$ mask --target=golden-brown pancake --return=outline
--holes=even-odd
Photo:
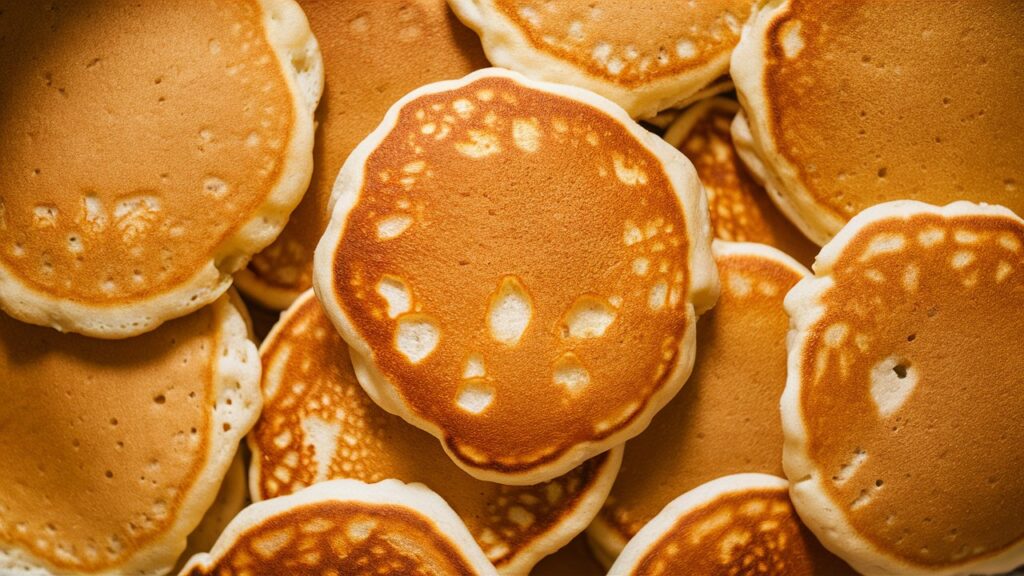
[[[819,248],[798,230],[773,204],[761,184],[754,179],[743,164],[734,148],[730,128],[739,106],[733,99],[713,98],[696,103],[678,116],[665,133],[665,140],[680,149],[693,163],[707,193],[713,231],[716,238],[739,242],[754,242],[771,245],[782,250],[806,266],[811,264]]]
[[[256,503],[248,507],[232,521],[210,553],[195,556],[181,572],[181,576],[272,574],[276,575],[295,574],[403,576],[497,575],[458,517],[439,496],[420,484],[404,484],[394,479],[368,485],[355,480],[334,480],[315,485],[297,493]]]
[[[743,472],[756,472],[782,475],[782,434],[778,404],[786,382],[786,337],[790,323],[782,303],[787,292],[810,272],[779,250],[760,244],[715,241],[713,249],[722,284],[719,302],[701,320],[697,332],[697,358],[692,375],[680,393],[657,414],[646,431],[628,442],[621,472],[604,507],[587,531],[598,556],[610,564],[630,539],[667,504],[681,494],[717,477]]]
[[[731,53],[739,40],[741,28],[751,13],[756,0],[719,0],[698,2],[678,0],[649,0],[640,4],[623,0],[566,0],[555,2],[540,0],[448,0],[460,19],[480,35],[488,59],[495,65],[512,69],[537,79],[570,84],[591,90],[619,104],[633,117],[648,118],[667,108],[678,106],[727,72]]]
[[[178,561],[171,573],[177,573],[193,555],[211,550],[217,539],[231,521],[249,502],[248,497],[245,464],[243,454],[244,448],[239,448],[227,471],[214,501],[206,511],[201,521],[188,537],[185,551],[179,556]]]
[[[787,493],[788,483],[782,478],[764,474],[749,473],[722,477],[701,485],[673,500],[632,539],[609,571],[609,576],[671,576],[685,574],[699,576],[740,575],[745,576],[853,576],[857,573],[823,547],[803,525],[794,510]]]
[[[638,126],[613,103],[578,88],[533,81],[494,67],[455,81],[424,86],[396,103],[378,129],[351,155],[339,175],[333,217],[314,258],[314,285],[327,313],[351,347],[357,378],[377,404],[438,437],[456,464],[480,479],[522,485],[550,480],[640,432],[683,383],[692,365],[695,316],[713,305],[718,292],[704,194],[693,168],[678,151]]]
[[[1024,113],[1018,97],[1024,87],[1024,43],[1019,32],[1024,26],[1024,10],[1018,1],[958,0],[937,5],[919,2],[866,2],[862,0],[776,0],[767,4],[753,17],[733,55],[731,71],[749,126],[750,142],[736,139],[763,172],[771,198],[813,240],[823,245],[855,214],[874,204],[896,199],[911,199],[939,204],[962,200],[1000,204],[1024,214]]]
[[[15,2],[0,10],[0,158],[0,308],[22,321],[103,338],[120,338],[140,334],[216,300],[231,285],[231,276],[252,254],[272,242],[305,190],[312,170],[313,116],[322,82],[319,51],[301,9],[291,0],[191,0],[142,4],[125,0],[67,0],[55,2]]]
[[[822,251],[815,262],[815,276],[800,282],[785,299],[791,319],[788,381],[782,400],[785,474],[794,482],[791,496],[802,518],[824,543],[858,569],[871,574],[972,574],[1007,571],[1024,561],[1024,420],[1024,356],[1020,355],[1024,323],[1024,221],[1005,208],[959,202],[940,208],[911,200],[880,204],[857,215]]]
[[[529,572],[530,576],[605,576],[606,571],[594,557],[589,548],[585,536],[579,536],[553,554],[543,559]]]
[[[318,125],[314,150],[314,170],[308,191],[276,241],[254,257],[247,268],[235,275],[241,290],[265,306],[280,310],[311,286],[313,252],[330,216],[328,205],[334,181],[345,159],[360,141],[375,128],[391,105],[411,90],[429,82],[458,78],[487,64],[478,37],[455,18],[444,0],[297,0],[305,11],[324,55],[325,79],[324,95],[316,114]]]
[[[143,335],[119,341],[96,340],[21,323],[0,314],[0,466],[0,573],[60,573],[165,574],[185,548],[186,538],[212,504],[241,439],[256,420],[261,406],[259,357],[237,300],[225,294],[213,304]]]
[[[349,358],[348,349],[310,290],[292,305],[260,349],[265,369],[263,382],[264,410],[248,439],[254,455],[250,477],[254,499],[271,498],[291,493],[313,483],[336,478],[349,478],[373,483],[390,477],[407,482],[421,482],[437,492],[454,508],[494,565],[504,574],[525,575],[539,559],[558,549],[586,527],[605,500],[622,460],[621,447],[595,457],[563,476],[536,486],[512,487],[476,480],[453,464],[433,437],[376,406],[357,383]]]

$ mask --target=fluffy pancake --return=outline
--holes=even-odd
[[[802,524],[794,511],[787,494],[788,483],[781,478],[764,474],[738,474],[720,478],[699,486],[672,501],[631,540],[609,572],[609,576],[650,576],[683,574],[704,575],[742,575],[767,574],[775,576],[840,576],[857,574],[852,569],[826,550]]]
[[[480,35],[487,57],[494,65],[513,69],[537,79],[570,84],[586,88],[613,100],[634,117],[651,117],[661,110],[679,105],[727,72],[731,53],[739,40],[741,28],[756,4],[755,0],[719,0],[695,3],[678,0],[648,0],[641,5],[623,0],[574,1],[448,0],[457,15]]]
[[[600,558],[613,561],[626,543],[668,503],[683,493],[720,476],[744,472],[782,474],[782,433],[777,406],[786,381],[786,356],[785,339],[790,323],[782,304],[787,291],[810,272],[784,254],[765,245],[715,241],[713,249],[722,283],[720,298],[715,308],[702,317],[697,332],[697,357],[692,375],[682,390],[655,417],[646,431],[628,442],[622,469],[605,505],[587,532]]]
[[[16,2],[0,13],[0,130],[0,304],[4,311],[23,321],[102,338],[123,338],[149,331],[168,319],[182,316],[218,298],[231,285],[231,275],[254,253],[271,242],[306,189],[312,168],[313,114],[322,81],[319,51],[301,10],[292,0],[194,0],[140,4],[126,0]]]
[[[800,282],[785,299],[793,330],[789,343],[789,375],[782,403],[785,472],[794,483],[792,498],[802,518],[827,546],[863,572],[875,574],[960,574],[1005,571],[1024,561],[1024,480],[1019,468],[1024,456],[1024,359],[1019,351],[1024,319],[1024,221],[1004,208],[959,202],[940,208],[910,200],[875,205],[854,218],[822,251],[815,262],[815,277]]]
[[[284,309],[299,295],[311,286],[313,252],[330,216],[328,204],[334,181],[344,161],[359,142],[376,127],[390,106],[409,91],[429,82],[458,78],[487,64],[478,38],[453,15],[444,0],[348,0],[299,0],[319,41],[324,60],[326,82],[322,99],[316,115],[318,126],[314,151],[314,170],[308,191],[278,238],[270,246],[254,257],[247,268],[236,274],[236,281],[243,292],[269,308]]]
[[[547,481],[637,434],[680,387],[692,368],[695,316],[713,305],[718,289],[704,195],[693,168],[678,151],[638,126],[611,102],[578,88],[531,81],[513,72],[487,68],[461,80],[424,86],[396,103],[379,128],[358,147],[340,172],[331,224],[316,250],[314,285],[328,315],[351,347],[357,378],[377,404],[438,437],[456,464],[480,479],[522,485]]]
[[[240,448],[229,467],[214,501],[206,511],[198,526],[189,534],[186,547],[172,573],[177,573],[193,555],[211,550],[217,539],[231,521],[248,503],[247,485],[243,452]]]
[[[530,572],[530,576],[605,576],[606,572],[599,562],[595,559],[588,547],[585,537],[579,536],[553,554],[540,561]]]
[[[260,349],[265,369],[263,383],[264,411],[248,438],[253,454],[250,482],[255,499],[271,498],[291,493],[313,483],[335,478],[349,478],[373,483],[390,477],[407,482],[420,482],[437,491],[459,515],[492,562],[503,574],[525,574],[541,558],[558,549],[586,527],[605,499],[621,463],[621,447],[592,458],[562,477],[535,486],[510,487],[477,480],[455,466],[431,436],[376,406],[357,383],[349,358],[348,349],[310,290],[293,304]]]
[[[167,572],[185,548],[186,538],[212,504],[241,439],[257,418],[261,404],[259,359],[237,300],[226,294],[209,306],[141,336],[119,341],[96,340],[21,323],[0,314],[0,418],[3,440],[0,447],[0,572],[155,574]]]
[[[731,126],[740,106],[733,100],[725,98],[712,98],[695,104],[685,111],[669,126],[664,138],[683,152],[693,163],[707,193],[713,231],[716,238],[731,241],[764,243],[780,249],[806,265],[810,264],[820,248],[805,237],[772,203],[761,184],[757,182],[743,165],[733,145]]]
[[[195,556],[181,572],[182,576],[246,574],[356,574],[436,576],[459,575],[489,575],[497,574],[457,516],[441,498],[421,484],[404,484],[394,479],[368,485],[354,480],[335,480],[315,485],[297,493],[256,503],[248,507],[232,521],[210,553]]]
[[[776,0],[763,7],[751,21],[733,55],[731,71],[749,123],[750,139],[745,157],[757,157],[773,201],[812,239],[822,245],[855,214],[873,204],[904,198],[943,204],[961,199],[1004,205],[1024,214],[1024,161],[1024,118],[1018,96],[1024,86],[1024,42],[1020,41],[1024,12],[1018,2],[960,0],[937,6],[912,2]]]

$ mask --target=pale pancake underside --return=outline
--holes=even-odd
[[[872,459],[871,450],[851,444],[849,460],[837,469],[825,469],[810,453],[812,445],[831,441],[827,438],[813,437],[805,413],[804,391],[817,383],[822,377],[807,373],[805,355],[819,337],[820,321],[830,312],[826,299],[836,282],[839,263],[870,263],[879,256],[951,244],[962,249],[951,251],[948,270],[920,270],[912,258],[904,256],[909,273],[888,281],[899,286],[880,286],[879,290],[903,292],[905,286],[915,288],[929,279],[950,276],[956,281],[962,278],[965,286],[984,281],[968,271],[979,257],[971,249],[985,249],[976,231],[965,229],[951,233],[937,228],[918,230],[904,223],[908,236],[882,235],[865,244],[865,230],[878,223],[897,222],[926,214],[950,221],[962,216],[1024,225],[1023,221],[1006,208],[962,201],[939,207],[915,201],[903,200],[874,205],[855,216],[822,250],[814,264],[815,276],[803,280],[789,292],[785,304],[792,321],[788,342],[788,376],[781,402],[783,428],[786,439],[783,452],[785,473],[792,480],[791,497],[804,522],[824,544],[861,572],[882,575],[952,575],[1005,572],[1024,562],[1024,538],[996,552],[973,557],[968,554],[959,559],[935,558],[926,563],[910,562],[888,550],[881,550],[848,517],[852,511],[864,508],[891,483],[901,482],[904,472],[909,480],[913,471],[911,463],[889,462],[890,470],[877,470],[879,476],[890,475],[889,482],[867,480],[867,487],[856,500],[837,502],[828,489],[861,477],[856,473]],[[871,387],[860,393],[869,396],[885,435],[912,424],[913,419],[886,420],[899,413],[900,406],[927,392],[916,385],[919,375],[912,360],[883,360],[870,376]],[[887,335],[855,334],[856,326],[832,324],[824,333],[824,345],[841,354],[841,347],[858,338]],[[1021,241],[1008,234],[995,241],[991,251],[1023,262]],[[994,272],[997,285],[1020,271],[1003,259]],[[892,531],[879,525],[870,537],[878,537],[893,545]],[[860,288],[852,297],[867,303],[874,299]],[[920,341],[916,333],[906,336],[901,332],[892,336],[895,340]],[[815,370],[822,374],[831,361],[822,362],[819,355]],[[910,494],[930,488],[931,482],[907,489]],[[886,507],[891,520],[903,511],[897,507]],[[972,446],[957,446],[961,438],[949,438],[950,447],[968,449]],[[1020,461],[1020,452],[1004,455],[1008,462]],[[851,323],[857,319],[850,307],[843,308]],[[868,267],[863,274],[871,280],[878,271]],[[957,498],[975,498],[955,488]],[[929,318],[940,313],[938,307],[927,310]],[[867,441],[872,428],[866,427],[861,441]],[[972,537],[962,531],[952,533],[961,539]],[[913,451],[924,454],[929,446],[917,446]],[[853,245],[863,253],[846,254]],[[1020,309],[1007,309],[1006,314],[1019,314]],[[968,474],[954,464],[955,474]],[[926,437],[935,437],[939,432],[928,432]],[[834,434],[849,434],[845,429]]]
[[[678,151],[640,128],[612,103],[596,95],[577,88],[529,80],[516,73],[495,68],[476,72],[458,81],[436,83],[412,92],[392,107],[380,127],[363,142],[349,158],[340,174],[336,185],[332,221],[317,250],[314,264],[316,292],[335,325],[351,347],[354,367],[360,383],[378,405],[441,439],[446,451],[459,466],[475,477],[494,482],[519,485],[534,484],[562,475],[592,456],[619,444],[643,430],[651,418],[678,390],[692,367],[694,330],[687,327],[676,352],[665,354],[676,359],[666,367],[664,383],[642,406],[637,405],[625,424],[614,432],[594,433],[595,440],[578,442],[549,456],[532,460],[508,472],[486,460],[455,453],[448,433],[405,402],[399,390],[376,365],[374,351],[343,310],[339,295],[351,288],[336,285],[336,254],[345,234],[348,217],[356,209],[364,183],[369,177],[363,169],[367,161],[389,135],[407,106],[418,99],[459,89],[489,78],[512,82],[540,94],[555,95],[602,112],[662,166],[686,224],[689,255],[689,286],[685,295],[680,291],[675,302],[686,303],[688,318],[695,322],[695,315],[709,308],[717,298],[718,284],[710,253],[706,200],[690,165]],[[617,173],[619,181],[635,183],[627,172]],[[391,237],[387,229],[378,228],[378,239]],[[406,218],[397,234],[401,234],[411,223]]]
[[[293,0],[259,0],[266,37],[284,73],[283,77],[292,96],[293,117],[292,132],[280,151],[281,175],[254,212],[244,215],[245,221],[211,253],[204,266],[191,272],[174,287],[110,305],[81,302],[71,298],[58,297],[28,284],[11,271],[0,266],[0,304],[6,312],[22,321],[99,338],[124,338],[152,330],[167,320],[188,314],[215,300],[231,286],[233,272],[244,266],[250,256],[270,243],[282,229],[290,212],[300,200],[312,173],[313,112],[319,102],[323,81],[323,70],[319,49],[302,11]],[[87,211],[89,198],[83,198]]]

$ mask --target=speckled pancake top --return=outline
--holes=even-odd
[[[939,204],[965,199],[1003,205],[1024,214],[1024,161],[1024,120],[1018,96],[1024,88],[1024,43],[1020,39],[1024,13],[1018,2],[958,1],[936,6],[911,2],[867,2],[791,0],[784,12],[771,21],[764,47],[764,87],[770,138],[818,207],[845,221],[869,205],[904,198]]]
[[[227,549],[222,551],[209,566],[194,566],[182,576],[270,574],[287,574],[439,576],[477,574],[459,549],[437,526],[433,521],[417,511],[403,506],[353,501],[323,501],[295,507],[266,518],[238,535]]]
[[[309,189],[276,241],[250,261],[249,272],[255,277],[250,281],[240,280],[240,287],[263,302],[282,309],[293,298],[311,286],[312,254],[329,220],[328,203],[335,179],[345,159],[360,141],[375,128],[390,105],[411,90],[429,82],[456,78],[488,65],[476,35],[455,18],[444,0],[364,0],[360,1],[298,0],[306,13],[324,56],[326,82],[323,97],[317,111],[318,125],[314,150],[314,170]],[[272,291],[282,291],[287,297],[275,298]]]
[[[1024,358],[1019,351],[1024,318],[1024,223],[999,215],[944,215],[926,212],[880,218],[864,225],[842,248],[830,274],[832,283],[819,297],[822,314],[810,327],[798,359],[801,378],[798,411],[806,431],[808,456],[820,472],[822,489],[856,533],[883,552],[913,565],[937,568],[998,552],[1024,538],[1024,477],[1020,472],[1024,427],[1019,416],[1024,410]]]
[[[109,305],[138,302],[181,285],[217,256],[216,249],[262,205],[281,175],[282,155],[294,124],[294,98],[263,29],[261,7],[257,1],[225,2],[210,0],[141,4],[124,0],[66,2],[15,2],[0,13],[0,108],[0,156],[5,160],[0,175],[0,266],[32,289],[84,304]]]
[[[664,386],[678,359],[681,339],[693,326],[689,240],[684,212],[677,192],[660,159],[619,119],[580,100],[537,89],[495,72],[452,89],[417,95],[398,111],[396,124],[367,155],[360,190],[331,259],[331,296],[369,347],[375,368],[394,385],[403,402],[421,419],[438,427],[450,452],[477,468],[512,474],[538,468],[583,443],[601,440],[626,428]]]
[[[348,349],[310,290],[292,306],[261,349],[264,365],[264,410],[249,439],[255,456],[255,496],[260,499],[289,494],[311,484],[334,478],[350,478],[372,483],[388,478],[424,483],[443,497],[462,519],[495,567],[504,567],[556,531],[566,531],[562,524],[574,520],[583,527],[604,497],[619,462],[608,453],[594,457],[561,478],[532,486],[512,487],[474,479],[452,463],[433,437],[376,406],[357,383],[350,363]],[[531,549],[531,555],[553,551]],[[593,511],[580,511],[583,506],[594,507]]]
[[[652,0],[639,3],[619,0],[573,1],[556,2],[495,0],[496,7],[520,29],[534,48],[570,62],[588,74],[625,87],[638,87],[660,79],[690,72],[732,51],[739,38],[741,27],[749,16],[753,2],[749,0],[717,0],[710,2],[674,0]]]

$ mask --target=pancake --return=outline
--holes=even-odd
[[[0,131],[0,283],[0,308],[19,320],[101,338],[122,338],[140,334],[214,301],[230,287],[232,273],[276,237],[305,190],[312,170],[313,118],[323,79],[319,51],[301,10],[292,0],[192,0],[141,4],[126,0],[17,2],[0,12]]]
[[[254,455],[249,478],[255,500],[289,494],[315,482],[342,477],[373,483],[387,478],[424,483],[443,497],[459,516],[501,574],[524,575],[541,558],[560,548],[587,526],[606,498],[623,457],[621,447],[592,458],[562,477],[536,486],[510,487],[477,480],[454,465],[431,436],[376,406],[359,386],[350,363],[348,349],[310,290],[292,305],[261,348],[264,367],[264,411],[247,439]]]
[[[549,480],[639,433],[685,381],[692,365],[695,317],[715,303],[718,289],[704,195],[693,168],[678,151],[639,127],[611,102],[578,88],[535,82],[509,71],[486,69],[458,81],[427,85],[398,101],[375,132],[351,155],[339,175],[333,217],[314,258],[314,285],[328,315],[351,347],[358,380],[378,405],[438,437],[456,464],[481,480],[525,486]]]
[[[740,37],[741,28],[757,2],[753,0],[718,0],[711,2],[684,2],[680,0],[650,0],[641,4],[621,0],[575,1],[448,0],[458,17],[479,34],[488,58],[494,65],[512,69],[537,79],[574,85],[594,91],[619,104],[633,117],[648,118],[664,109],[680,105],[728,71],[730,56]]]
[[[496,573],[459,519],[444,500],[420,484],[404,484],[394,479],[368,485],[354,480],[335,480],[318,484],[294,494],[256,503],[248,507],[233,520],[210,553],[195,556],[181,572],[182,576],[262,574],[309,574],[446,576],[451,575],[491,575]]]
[[[231,521],[248,503],[248,498],[244,459],[241,448],[236,454],[229,467],[215,499],[204,515],[198,526],[189,534],[185,551],[179,556],[178,563],[170,573],[177,573],[193,555],[211,550],[217,539]]]
[[[606,572],[599,562],[593,557],[583,536],[579,536],[553,554],[543,559],[529,572],[530,576],[605,576]]]
[[[121,341],[103,341],[24,324],[0,314],[0,438],[0,573],[59,573],[160,574],[170,569],[185,548],[187,538],[211,506],[241,439],[258,417],[261,401],[259,390],[260,366],[239,301],[228,294],[192,315],[169,322],[147,334]]]
[[[725,93],[730,92],[734,90],[734,86],[730,78],[725,75],[706,87],[700,90],[674,107],[663,110],[656,115],[643,120],[644,124],[653,126],[658,130],[663,132],[674,123],[684,109],[697,102]]]
[[[808,239],[775,207],[762,186],[746,169],[735,150],[730,128],[739,106],[733,99],[715,98],[696,103],[679,116],[668,129],[664,137],[668,142],[682,151],[693,163],[707,193],[713,231],[716,238],[739,242],[755,242],[775,246],[809,267],[820,248]]]
[[[1020,41],[1024,12],[1018,2],[956,0],[938,7],[918,2],[776,1],[764,5],[751,21],[733,55],[731,71],[749,126],[750,138],[744,158],[756,156],[771,196],[785,214],[813,240],[823,245],[855,214],[872,205],[901,198],[941,204],[961,200],[1005,205],[1019,214],[1024,212],[1024,161],[1024,116],[1017,96],[1024,87],[1024,42]]]
[[[604,507],[588,529],[588,535],[598,554],[609,566],[630,539],[666,505],[681,494],[718,477],[747,471],[782,475],[782,435],[778,403],[786,382],[786,337],[790,323],[782,304],[787,291],[810,272],[791,258],[766,245],[715,241],[713,249],[722,282],[721,296],[715,308],[702,317],[697,332],[697,357],[692,376],[677,396],[657,414],[646,431],[628,442],[621,472]]]
[[[631,540],[609,572],[609,576],[649,576],[682,574],[711,575],[833,576],[856,575],[854,571],[822,546],[802,524],[794,511],[787,494],[788,483],[780,477],[763,474],[737,474],[720,478],[699,486],[672,501]]]
[[[784,467],[793,484],[792,498],[802,518],[826,545],[862,572],[874,574],[956,574],[1005,572],[1024,562],[1024,480],[1019,467],[1024,458],[1024,358],[1019,352],[1024,323],[1024,222],[1005,208],[959,202],[940,208],[910,200],[873,206],[854,218],[818,255],[814,277],[800,282],[785,299],[791,319],[788,382],[781,402],[785,438]]]
[[[319,41],[324,60],[326,82],[322,99],[316,115],[318,126],[314,151],[314,170],[307,193],[274,243],[254,257],[248,267],[236,273],[236,282],[244,293],[269,308],[284,309],[299,295],[311,286],[313,251],[329,220],[328,203],[334,181],[344,161],[360,141],[375,128],[391,105],[411,90],[429,82],[459,78],[474,70],[488,65],[476,35],[457,20],[443,0],[347,0],[299,0]]]

